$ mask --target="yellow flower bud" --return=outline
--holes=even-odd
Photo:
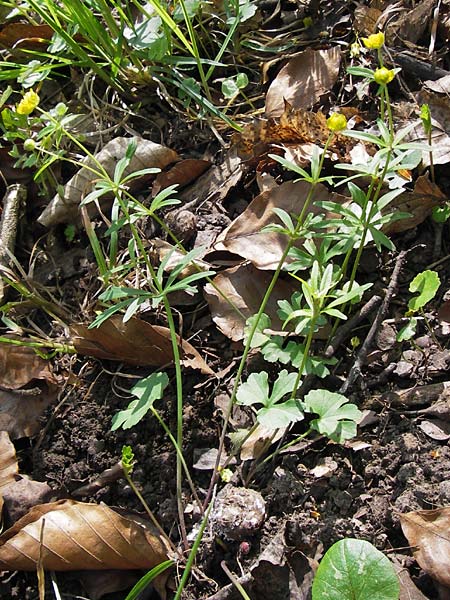
[[[374,73],[374,78],[375,82],[381,85],[386,85],[391,82],[394,78],[395,74],[394,70],[390,70],[384,67],[382,67],[377,69]]]
[[[327,125],[328,129],[334,132],[342,131],[342,130],[346,129],[347,125],[347,120],[344,114],[338,113],[333,113],[327,120]]]
[[[40,101],[38,94],[32,90],[26,92],[21,101],[17,104],[16,112],[21,115],[27,115],[31,114],[38,105]]]
[[[379,49],[383,46],[384,42],[384,34],[381,32],[371,35],[367,38],[362,38],[362,40],[366,48],[371,49]]]

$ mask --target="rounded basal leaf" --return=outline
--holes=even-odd
[[[327,551],[320,564],[313,583],[312,600],[398,600],[400,591],[399,580],[389,559],[368,542],[363,540],[345,539],[336,543]]]

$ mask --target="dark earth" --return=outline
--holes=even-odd
[[[404,512],[450,506],[449,389],[443,386],[447,382],[450,364],[449,323],[437,315],[450,283],[450,226],[448,222],[440,228],[429,219],[418,226],[393,238],[397,251],[377,254],[369,247],[363,255],[360,283],[374,282],[370,293],[383,292],[389,285],[399,251],[407,252],[383,323],[376,334],[361,373],[348,392],[349,399],[366,412],[356,438],[340,445],[314,435],[265,464],[253,474],[251,462],[233,464],[231,483],[258,491],[266,502],[266,519],[259,529],[234,540],[208,525],[198,554],[194,574],[183,596],[185,600],[240,600],[221,565],[222,561],[245,585],[252,600],[306,600],[311,595],[311,571],[332,543],[346,537],[368,540],[409,574],[420,593],[414,599],[444,600],[450,598],[450,591],[438,590],[430,577],[418,566],[400,526],[399,515]],[[130,403],[130,389],[138,380],[149,375],[149,369],[80,357],[54,359],[55,373],[72,379],[40,418],[41,430],[37,437],[14,440],[21,473],[48,485],[41,502],[65,498],[98,503],[142,514],[142,505],[117,468],[123,445],[131,445],[136,458],[133,479],[162,526],[176,544],[179,540],[175,482],[175,451],[157,421],[149,415],[133,428],[111,432],[111,417]],[[209,377],[184,369],[184,455],[202,499],[209,485],[212,471],[193,468],[201,451],[217,447],[223,421],[221,397],[231,392],[235,370],[227,368],[242,355],[243,344],[232,342],[218,331],[202,298],[193,309],[185,306],[184,335],[206,359],[218,377]],[[83,297],[99,289],[95,262],[86,235],[80,231],[69,246],[60,227],[42,242],[57,262],[39,266],[39,280],[58,289],[61,301],[72,313],[73,320],[89,321],[93,314],[82,303]],[[218,165],[223,155],[209,130],[183,121],[162,104],[159,122],[151,122],[156,107],[149,102],[128,124],[149,139],[162,140],[185,157],[213,157]],[[78,572],[53,574],[66,600],[95,600],[103,593],[104,600],[122,600],[142,573],[108,573],[103,577]],[[428,305],[414,344],[396,342],[394,324],[404,316],[410,296],[408,285],[416,274],[431,267],[438,272],[442,284],[436,298]],[[230,193],[218,211],[208,202],[194,209],[197,230],[214,235],[245,209],[257,189],[252,169]],[[336,351],[337,364],[321,386],[337,392],[354,364],[358,349],[349,341],[355,336],[364,341],[374,317],[373,311],[345,339]],[[15,600],[39,599],[36,573],[10,572],[0,575],[0,598]],[[28,207],[17,257],[26,265],[32,246],[45,232],[33,226],[43,200],[29,184],[37,204]],[[169,393],[156,405],[172,432],[176,427],[176,401]],[[438,400],[447,403],[447,412],[441,417],[439,434],[427,424],[437,415],[427,412]],[[436,181],[444,194],[450,198],[450,181],[446,164],[436,168]],[[9,505],[4,529],[29,507]],[[259,355],[250,355],[244,376],[261,368]],[[185,512],[188,532],[199,524],[195,509]],[[249,424],[251,413],[240,408],[232,415],[237,422]],[[51,321],[43,317],[40,326],[52,338],[62,333],[51,329]],[[111,481],[95,484],[100,475],[113,468]],[[46,576],[46,598],[54,598],[50,575]],[[419,390],[418,395],[400,399],[400,392],[413,388]],[[152,324],[166,325],[163,314],[151,315]],[[290,432],[299,435],[308,428],[304,420]],[[158,600],[157,592],[149,588],[141,598]],[[410,87],[417,91],[421,82],[408,73]],[[189,508],[192,499],[186,486],[184,500]],[[442,384],[440,393],[430,391],[431,384]],[[395,88],[395,100],[402,98],[402,90]],[[174,372],[170,368],[166,370],[173,383]],[[64,181],[73,173],[62,171]]]

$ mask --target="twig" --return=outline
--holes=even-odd
[[[330,342],[324,353],[324,358],[331,358],[347,336],[354,330],[356,326],[378,307],[382,300],[380,296],[374,295],[367,301],[355,315],[339,327],[335,335]]]
[[[27,197],[27,188],[22,184],[14,184],[7,187],[3,200],[3,211],[0,223],[0,266],[8,267],[10,263],[10,256],[14,253],[19,219],[24,210]],[[0,302],[3,302],[6,292],[6,287],[2,279],[0,279]]]
[[[352,367],[345,382],[344,382],[339,391],[340,393],[345,394],[361,374],[361,367],[366,363],[367,356],[376,335],[386,314],[394,293],[397,289],[399,276],[407,255],[410,250],[405,251],[401,251],[398,256],[392,274],[391,279],[384,298],[373,323]]]

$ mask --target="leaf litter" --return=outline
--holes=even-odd
[[[406,377],[389,380],[389,391],[385,390],[389,366],[397,361],[395,344],[383,347],[366,368],[367,386],[358,391],[381,415],[354,443],[360,445],[359,456],[350,444],[340,448],[317,437],[301,453],[287,452],[274,472],[257,479],[270,518],[253,532],[261,551],[231,545],[226,556],[237,569],[242,563],[248,575],[241,577],[246,587],[259,598],[275,598],[281,588],[291,597],[306,597],[312,581],[311,564],[339,537],[362,537],[372,539],[380,549],[405,545],[396,528],[396,512],[403,512],[402,523],[414,521],[425,503],[449,504],[447,438],[431,433],[427,423],[448,420],[446,362],[439,363],[437,342],[424,327],[419,344],[422,363]],[[305,186],[285,180],[267,153],[284,154],[299,165],[308,165],[315,145],[324,143],[327,136],[326,117],[339,90],[340,64],[345,46],[332,45],[327,48],[308,49],[290,59],[272,79],[265,100],[265,117],[253,121],[234,137],[231,151],[219,153],[216,164],[209,168],[206,160],[193,158],[178,162],[178,152],[140,137],[138,147],[145,155],[138,168],[175,166],[155,177],[152,195],[174,183],[184,187],[181,207],[196,216],[190,243],[197,245],[204,232],[206,262],[233,261],[235,266],[223,269],[202,289],[207,301],[193,317],[183,307],[183,337],[178,338],[184,365],[193,367],[184,415],[189,431],[187,441],[196,451],[217,446],[216,430],[207,423],[208,405],[203,396],[204,376],[227,372],[227,361],[242,350],[246,318],[255,314],[285,241],[271,232],[260,233],[261,225],[272,223],[274,206],[297,214]],[[35,568],[40,557],[46,568],[105,568],[147,568],[168,556],[164,547],[139,521],[127,520],[104,505],[63,500],[34,507],[0,537],[0,560],[7,560],[6,569]],[[112,360],[136,368],[170,365],[174,359],[167,328],[135,318],[125,323],[115,317],[97,329],[74,323],[68,328],[79,354],[97,358],[106,369]],[[86,404],[97,401],[86,391],[79,406],[65,406],[63,419],[56,414],[57,426],[68,429],[79,448],[78,467],[84,480],[98,481],[94,494],[133,503],[111,480],[98,478],[101,458],[116,465],[118,440],[127,441],[118,431],[111,438],[109,413],[105,419],[102,443],[79,421]],[[408,245],[429,246],[433,239],[429,217],[434,208],[445,205],[449,192],[439,172],[436,182],[420,172],[408,173],[405,191],[392,202],[395,209],[411,213],[409,218],[397,221],[389,232]],[[157,437],[150,461],[144,446],[137,449],[143,465],[138,477],[158,506],[158,514],[167,529],[173,525],[174,473],[163,438],[148,422],[136,438]],[[376,31],[376,24],[388,23],[390,39],[420,44],[420,29],[411,26],[410,13],[419,18],[422,34],[430,20],[429,3],[423,1],[413,10],[390,11],[389,2],[357,7],[354,28],[364,36]],[[5,394],[53,386],[50,402],[54,402],[60,380],[52,376],[48,361],[32,352],[5,357]],[[39,220],[47,227],[79,220],[79,204],[96,182],[83,168],[66,184],[63,202],[55,197]],[[445,78],[427,83],[418,99],[429,103],[433,117],[432,143],[437,166],[448,163],[446,141],[448,97]],[[39,434],[39,411],[25,393],[25,403],[6,400],[0,404],[7,407],[0,428],[10,432],[14,440]],[[61,450],[49,437],[58,433],[51,422],[43,432],[45,446],[36,448],[42,464],[35,471],[73,489],[80,488],[79,474],[57,474]],[[257,428],[241,451],[241,461],[255,460],[265,443],[278,444],[288,432],[280,426],[273,436]],[[116,161],[123,157],[131,137],[119,137],[104,146],[96,157],[111,177]],[[351,154],[373,151],[338,135],[326,159],[351,163]],[[273,329],[280,334],[277,299],[289,298],[294,288],[291,278],[280,278],[267,309]],[[130,543],[111,553],[115,538],[110,524],[116,522],[137,536],[138,557],[130,555]],[[441,585],[449,585],[444,576],[448,566],[418,551],[414,558]],[[1,455],[0,480],[12,481],[16,467],[8,441]],[[87,533],[83,513],[89,514],[95,560],[85,561],[78,537]],[[414,252],[401,286],[406,287],[418,270],[431,264],[423,252]],[[277,186],[260,193],[252,183],[252,176],[272,170]],[[333,376],[338,381],[356,348],[345,342]],[[438,298],[425,317],[434,326],[437,309],[442,323],[446,320],[446,303]],[[118,398],[129,385],[122,366],[114,374],[114,398]],[[388,270],[383,263],[363,275],[385,287]],[[401,294],[393,312],[394,326],[402,317],[408,301]],[[370,115],[354,112],[355,125],[365,130],[371,121]],[[63,540],[50,528],[63,516],[67,534]],[[347,20],[333,16],[329,30],[332,39]],[[30,559],[25,565],[14,551],[14,543],[23,544]],[[247,474],[239,464],[231,488],[239,491],[239,478]],[[438,515],[429,536],[439,535],[444,508]],[[256,352],[247,362],[250,377],[261,357]],[[194,585],[190,598],[208,597],[208,592]],[[217,561],[225,556],[219,548],[210,544],[209,553]],[[412,139],[426,141],[418,120]],[[59,558],[55,564],[48,549],[55,541]],[[205,569],[226,588],[205,558]],[[171,419],[169,394],[162,411]],[[22,540],[29,526],[34,542]],[[22,33],[24,40],[35,37],[30,29]],[[220,223],[219,230],[213,230],[211,215]],[[68,377],[67,366],[60,363],[58,368]],[[327,406],[320,414],[326,427]],[[299,565],[298,552],[309,558]],[[423,152],[423,165],[429,164],[428,153]],[[106,400],[96,405],[102,415]],[[97,555],[97,539],[105,541]],[[336,426],[336,415],[330,415],[331,427]],[[88,455],[92,466],[80,457]],[[37,402],[45,410],[43,397]]]

